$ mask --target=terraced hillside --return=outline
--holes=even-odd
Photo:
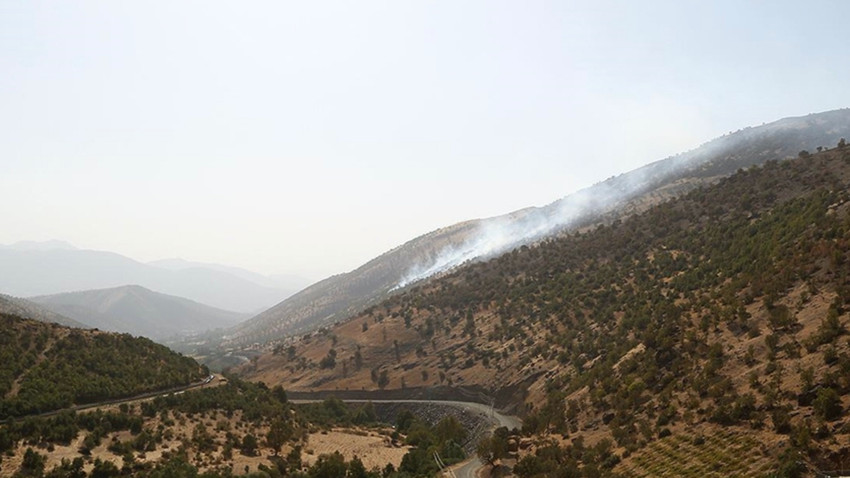
[[[686,431],[654,441],[641,451],[628,458],[615,469],[626,477],[758,477],[766,476],[776,469],[776,460],[766,452],[766,445],[746,430],[705,426],[697,433],[693,430]]]

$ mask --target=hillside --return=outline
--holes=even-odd
[[[91,328],[90,326],[52,311],[33,302],[23,299],[0,294],[0,313],[17,316],[44,322],[54,323],[70,327],[83,328]]]
[[[799,151],[834,144],[842,137],[850,137],[850,110],[846,109],[795,118],[789,118],[758,127],[747,128],[712,141],[690,152],[660,161],[603,182],[541,208],[529,208],[494,218],[464,222],[435,231],[412,240],[382,255],[353,271],[328,278],[305,289],[230,331],[224,339],[223,344],[236,347],[273,341],[288,335],[295,335],[343,320],[385,299],[399,288],[431,276],[440,274],[468,261],[497,256],[519,246],[643,211],[649,207],[730,175],[739,169],[773,160],[796,156]]]
[[[532,448],[520,462],[520,476],[575,467],[592,477],[602,469],[628,476],[656,476],[661,468],[679,476],[726,476],[735,457],[752,456],[742,476],[761,476],[767,470],[838,469],[850,459],[850,429],[844,421],[850,400],[850,349],[846,335],[850,309],[850,148],[844,147],[750,169],[626,219],[520,249],[487,262],[471,264],[441,278],[406,291],[340,325],[286,344],[242,369],[250,378],[295,389],[396,389],[450,385],[476,386],[524,411],[524,432],[555,441]],[[677,445],[706,456],[690,462],[665,459]],[[720,435],[728,437],[728,453],[707,439]]]
[[[291,274],[285,274],[265,275],[244,269],[220,264],[189,261],[178,258],[171,258],[148,262],[148,264],[161,268],[172,270],[182,270],[196,268],[222,271],[260,285],[266,287],[278,289],[285,291],[290,295],[310,285],[311,281],[307,278]]]
[[[0,314],[0,419],[42,412],[109,399],[136,395],[144,392],[165,389],[198,381],[206,375],[206,371],[193,360],[175,353],[147,339],[90,330],[75,329],[30,320],[6,314]]]
[[[117,287],[134,284],[163,293],[183,297],[214,307],[244,313],[255,313],[278,302],[293,292],[260,285],[226,271],[195,267],[173,270],[139,262],[121,255],[105,251],[85,250],[54,247],[56,243],[27,243],[23,245],[0,248],[0,292],[14,296],[23,297]]]
[[[166,339],[231,326],[244,319],[246,315],[207,306],[184,298],[154,292],[140,286],[125,286],[115,288],[85,291],[34,297],[30,300],[57,313],[85,322],[91,326],[104,330],[125,333],[157,339]]]

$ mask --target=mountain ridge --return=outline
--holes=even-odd
[[[79,328],[93,328],[84,323],[62,315],[31,301],[21,298],[0,294],[0,313],[17,316],[42,322],[54,323],[65,326]]]
[[[741,169],[770,160],[796,156],[801,150],[836,144],[840,137],[850,136],[850,108],[798,117],[785,118],[762,126],[745,128],[710,141],[691,151],[648,164],[631,172],[614,177],[544,206],[527,208],[491,218],[465,221],[436,230],[413,239],[371,260],[353,271],[330,277],[308,287],[229,331],[221,342],[227,347],[238,347],[256,343],[262,344],[340,321],[386,298],[388,294],[420,279],[449,270],[467,261],[496,256],[518,246],[556,235],[643,211],[652,205],[683,194],[700,186],[713,183]],[[488,237],[496,237],[495,241],[487,243]]]
[[[129,283],[136,284],[158,292],[187,298],[213,307],[247,313],[255,313],[279,301],[290,293],[285,291],[262,286],[224,271],[198,268],[173,271],[146,264],[114,252],[78,249],[18,250],[3,248],[0,252],[0,291],[15,296],[34,296],[123,286]]]
[[[523,434],[539,444],[522,454],[514,471],[522,478],[557,472],[568,464],[595,476],[658,476],[660,460],[670,473],[697,476],[748,471],[746,476],[763,476],[768,470],[793,469],[802,463],[811,470],[835,470],[850,457],[850,429],[846,421],[850,407],[850,343],[847,339],[850,309],[850,149],[846,146],[785,161],[769,161],[627,218],[522,247],[488,261],[468,264],[432,281],[420,283],[338,325],[292,339],[240,369],[248,378],[301,390],[398,390],[459,385],[484,389],[490,394],[522,385],[527,394],[515,398],[518,412],[524,413]],[[734,452],[703,444],[719,435]],[[678,460],[665,459],[681,447]],[[690,468],[693,462],[704,468],[700,474]],[[759,458],[750,463],[733,455]]]
[[[184,298],[155,292],[138,285],[128,285],[112,288],[90,290],[32,297],[31,301],[56,312],[87,323],[94,327],[113,332],[128,333],[160,340],[195,334],[232,325],[244,319],[247,315],[215,308]]]

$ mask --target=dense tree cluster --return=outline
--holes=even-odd
[[[359,425],[363,426],[376,425],[378,420],[373,404],[369,402],[359,405],[349,405],[336,398],[329,398],[322,402],[301,404],[296,406],[300,418],[311,425],[324,428],[335,426],[346,426]]]
[[[7,315],[0,315],[0,391],[5,390],[0,396],[0,419],[45,412],[71,406],[136,395],[146,392],[166,389],[198,381],[208,373],[205,367],[200,366],[192,359],[178,354],[145,338],[133,337],[127,334],[115,334],[72,329],[30,321]],[[16,393],[9,393],[16,386]]]
[[[447,416],[432,427],[408,411],[404,411],[398,415],[396,422],[396,431],[407,436],[405,442],[413,447],[403,458],[397,473],[388,475],[394,478],[421,477],[430,477],[437,473],[440,469],[435,460],[435,455],[439,456],[443,463],[449,465],[462,461],[466,456],[462,447],[466,441],[468,432],[458,420],[451,416]]]

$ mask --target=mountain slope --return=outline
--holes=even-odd
[[[127,284],[137,284],[152,290],[189,299],[226,310],[254,313],[282,300],[288,294],[284,291],[259,285],[227,272],[196,267],[183,270],[169,270],[139,262],[118,254],[103,251],[55,249],[42,250],[36,249],[19,250],[10,248],[0,249],[0,291],[15,296],[30,296],[123,286]]]
[[[149,337],[155,339],[162,339],[202,332],[209,330],[231,326],[244,319],[246,315],[207,306],[184,298],[154,292],[139,286],[124,286],[116,288],[94,290],[35,297],[29,299],[57,313],[62,314],[87,323],[99,329]]]
[[[10,245],[4,245],[0,244],[0,249],[18,250],[20,251],[35,250],[42,251],[59,249],[62,250],[77,250],[77,248],[68,242],[56,240],[50,240],[46,241],[19,241]]]
[[[36,320],[42,322],[54,323],[66,326],[80,328],[91,328],[90,326],[54,312],[33,302],[23,299],[0,294],[0,313]]]
[[[190,358],[184,357],[146,339],[91,330],[82,330],[34,321],[0,313],[0,419],[58,409],[69,406],[134,395],[148,391],[164,389],[197,381],[206,376],[206,371]]]
[[[788,118],[764,126],[748,128],[712,141],[691,152],[656,162],[629,173],[610,179],[541,208],[529,208],[499,217],[456,224],[419,237],[384,254],[351,272],[331,277],[311,286],[233,329],[224,342],[234,345],[267,342],[306,331],[344,319],[389,296],[394,289],[451,269],[467,261],[496,256],[513,248],[562,233],[642,211],[653,205],[730,175],[739,169],[770,160],[796,156],[801,150],[836,144],[840,137],[850,137],[850,110],[846,109],[795,118]]]
[[[148,264],[158,267],[170,270],[183,270],[196,268],[214,270],[225,272],[257,284],[262,286],[281,290],[285,293],[287,297],[309,285],[310,281],[306,278],[294,275],[284,275],[284,274],[268,276],[244,269],[235,267],[212,263],[206,263],[190,261],[178,258],[170,258],[149,262]]]
[[[850,345],[847,340],[850,300],[850,146],[798,159],[765,164],[613,224],[522,248],[485,263],[470,264],[449,275],[411,289],[332,329],[292,343],[244,368],[251,378],[270,384],[285,383],[295,390],[427,387],[443,384],[474,386],[514,404],[527,414],[523,425],[527,433],[570,437],[561,450],[529,458],[527,471],[557,457],[562,468],[581,442],[593,446],[607,438],[606,456],[617,456],[604,465],[629,476],[655,476],[658,457],[681,439],[690,447],[694,436],[729,436],[741,456],[766,456],[768,464],[804,462],[813,468],[835,469],[850,456],[850,427],[845,426],[850,398]],[[582,465],[603,466],[602,460]]]

